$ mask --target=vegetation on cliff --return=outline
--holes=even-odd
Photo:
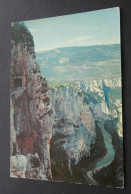
[[[34,53],[34,44],[33,37],[28,29],[23,22],[15,22],[13,23],[12,24],[12,30],[11,37],[13,41],[14,39],[16,46],[19,43],[23,43],[25,48],[26,47],[27,47],[27,51],[31,53]]]

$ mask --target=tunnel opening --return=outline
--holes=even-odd
[[[22,87],[22,79],[20,78],[16,78],[15,80],[14,78],[14,83],[15,87]]]

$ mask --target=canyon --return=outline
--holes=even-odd
[[[122,144],[123,140],[122,117],[121,84],[121,78],[119,77],[109,79],[100,79],[73,81],[54,85],[48,84],[46,79],[41,74],[40,68],[36,61],[34,53],[30,53],[22,43],[16,44],[12,39],[11,48],[11,79],[10,102],[10,176],[14,177],[36,179],[46,180],[67,181],[67,182],[88,183],[84,177],[87,170],[85,165],[81,171],[80,164],[83,158],[87,159],[86,165],[88,166],[93,161],[97,162],[99,158],[107,155],[106,153],[108,150],[106,143],[104,134],[103,129],[99,123],[102,122],[106,132],[106,126],[107,122],[114,122],[115,124],[110,126],[112,131],[108,130],[111,147],[114,152],[113,158],[107,163],[108,165],[113,162],[116,148],[113,143],[113,136],[109,135],[114,132],[117,137],[117,140]],[[98,136],[98,132],[100,135],[100,140],[104,146],[99,156],[97,152],[92,158],[94,153],[93,149],[99,150],[98,144],[96,147],[96,143]],[[116,175],[121,182],[123,175],[121,169],[121,176],[119,170]],[[80,173],[81,179],[77,178],[76,173]],[[63,172],[58,171],[63,168]]]

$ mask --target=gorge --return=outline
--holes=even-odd
[[[69,69],[65,74],[60,74],[60,79],[54,79],[56,71],[55,67],[56,61],[52,62],[50,53],[44,62],[44,66],[51,61],[52,69],[48,67],[48,73],[53,70],[50,75],[53,81],[44,75],[44,69],[38,62],[40,59],[31,46],[24,43],[28,40],[17,41],[12,38],[11,47],[11,75],[10,106],[10,176],[14,177],[45,180],[52,180],[79,183],[96,184],[119,187],[123,187],[123,147],[122,110],[121,87],[121,80],[118,69],[117,74],[110,78],[111,73],[108,70],[108,78],[103,77],[100,73],[101,69],[99,68],[97,80],[92,73],[91,79],[80,79],[81,75],[70,63],[71,69],[74,69],[73,79],[66,81],[64,79],[69,73]],[[111,71],[118,66],[118,60],[114,59],[116,55],[114,53],[113,58],[109,58],[109,64],[111,64]],[[55,55],[61,66],[59,68],[63,70],[66,69],[65,64],[71,59],[66,60]],[[112,64],[112,60],[115,60],[115,68]],[[112,178],[105,182],[111,175],[113,174]],[[78,48],[71,52],[76,53]],[[115,45],[112,49],[120,47]],[[67,52],[71,54],[69,50],[64,48]],[[87,63],[93,66],[95,63]],[[104,177],[100,172],[104,171]],[[58,54],[59,48],[55,52]],[[92,67],[88,66],[88,70]],[[33,40],[30,34],[30,39]],[[76,78],[76,72],[78,75]],[[62,82],[62,76],[64,77]]]

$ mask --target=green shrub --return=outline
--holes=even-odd
[[[33,37],[28,29],[23,22],[15,22],[13,23],[12,24],[12,28],[11,37],[13,41],[14,39],[16,46],[19,43],[23,43],[25,47],[26,46],[27,47],[27,51],[33,54],[34,54],[34,44]]]

